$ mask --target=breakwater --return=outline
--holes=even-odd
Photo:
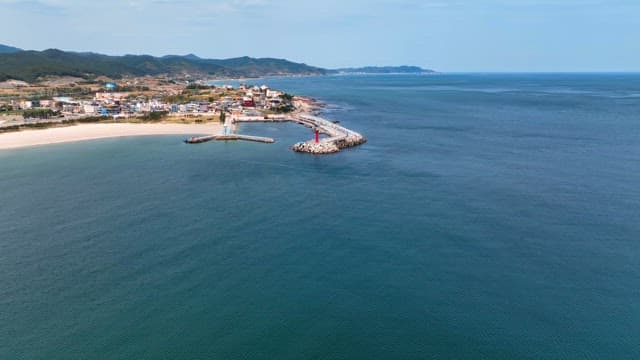
[[[323,118],[309,114],[295,114],[290,116],[264,117],[238,117],[233,119],[234,122],[294,122],[310,128],[319,133],[326,135],[327,137],[318,140],[314,139],[303,142],[299,142],[291,146],[292,151],[316,154],[327,154],[339,152],[342,149],[359,145],[364,143],[368,140],[361,134],[346,128]]]

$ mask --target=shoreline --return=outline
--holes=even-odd
[[[220,133],[224,127],[220,123],[194,124],[157,123],[151,124],[123,123],[113,123],[93,124],[89,123],[67,126],[9,132],[0,134],[0,150],[73,142],[112,138],[142,136],[167,135],[200,135]]]
[[[163,121],[155,123],[77,123],[41,128],[23,129],[15,131],[0,133],[0,150],[11,149],[83,141],[112,138],[143,136],[174,135],[186,135],[193,139],[207,138],[216,139],[216,135],[224,132],[224,125],[218,122],[200,123],[179,123]],[[337,152],[341,149],[359,145],[367,141],[365,137],[354,131],[350,130],[318,116],[325,104],[313,98],[300,96],[296,96],[293,101],[296,110],[288,114],[262,116],[230,117],[225,125],[235,128],[235,123],[250,122],[257,122],[288,121],[300,124],[313,129],[317,132],[325,134],[330,137],[317,141],[310,140],[294,144],[290,149],[297,152],[305,152],[315,154],[327,154]],[[237,139],[245,139],[245,136],[236,134]],[[221,140],[237,140],[219,136]],[[272,138],[261,142],[274,142]],[[197,143],[205,141],[192,141],[188,143]]]

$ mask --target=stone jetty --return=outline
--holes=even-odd
[[[315,139],[304,142],[297,143],[292,146],[292,150],[298,152],[305,152],[315,154],[328,154],[337,152],[341,149],[356,146],[362,144],[368,140],[363,135],[320,117],[308,114],[299,114],[293,117],[297,121],[322,133],[329,136],[316,142]]]
[[[290,116],[264,117],[239,117],[232,120],[235,122],[281,122],[288,121],[297,123],[313,129],[327,136],[316,142],[315,139],[294,144],[291,148],[294,151],[315,154],[329,154],[338,152],[342,149],[359,145],[364,143],[368,140],[361,134],[346,128],[323,118],[309,114],[302,114],[298,113]]]

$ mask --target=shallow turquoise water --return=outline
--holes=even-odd
[[[330,77],[268,80],[272,86],[320,98],[329,104],[326,116],[368,136],[368,144],[324,158],[292,153],[287,146],[312,136],[309,130],[292,125],[245,125],[242,132],[275,137],[277,144],[231,143],[183,144],[180,136],[115,139],[0,151],[0,358],[185,358],[345,358],[440,358],[631,359],[640,357],[640,127],[640,75],[488,75],[470,75]]]

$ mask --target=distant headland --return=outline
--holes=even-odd
[[[371,66],[355,68],[343,68],[334,70],[332,71],[341,74],[426,74],[435,73],[435,71],[430,69],[424,69],[420,67],[414,66]]]

